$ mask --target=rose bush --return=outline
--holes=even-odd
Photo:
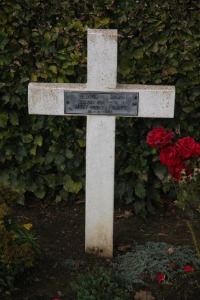
[[[200,259],[200,247],[195,234],[192,224],[188,219],[188,216],[193,216],[193,211],[200,212],[200,143],[196,141],[193,137],[189,136],[181,138],[176,138],[174,131],[169,131],[164,128],[160,126],[150,131],[146,137],[146,141],[149,146],[154,147],[159,151],[159,158],[161,163],[167,167],[169,174],[168,178],[172,178],[173,186],[175,189],[177,196],[177,200],[174,202],[182,209],[184,218],[188,226],[199,257]]]
[[[175,180],[179,180],[184,179],[192,174],[192,170],[191,169],[195,170],[198,168],[194,168],[194,161],[189,161],[188,159],[198,158],[200,155],[200,143],[196,142],[194,138],[189,136],[178,139],[175,143],[173,140],[176,134],[172,131],[169,131],[164,128],[160,126],[155,128],[149,132],[146,138],[146,141],[149,146],[157,148],[160,152],[160,156],[159,156],[161,163],[168,167],[169,172]]]
[[[147,137],[147,141],[148,145],[154,147],[159,148],[165,146],[171,142],[174,137],[174,132],[172,131],[168,131],[166,130],[161,126],[157,127],[156,126],[153,130],[148,133]]]

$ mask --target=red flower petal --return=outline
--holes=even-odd
[[[148,133],[147,138],[146,136],[146,141],[148,145],[152,147],[161,148],[171,143],[172,139],[173,139],[175,134],[173,131],[169,131],[162,127],[163,126],[159,126],[157,127],[156,127]]]
[[[169,146],[162,148],[160,154],[160,159],[161,163],[169,167],[173,166],[178,165],[181,163],[181,159],[176,148],[173,146]]]
[[[162,273],[160,273],[156,276],[158,277],[156,278],[158,282],[159,283],[163,282],[165,279],[166,275]]]
[[[187,272],[193,272],[194,270],[195,269],[191,266],[189,265],[185,265],[187,266],[184,266],[184,271]]]

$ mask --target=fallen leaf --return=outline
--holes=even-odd
[[[178,269],[178,265],[174,262],[172,260],[169,264],[169,269],[173,270],[177,270]]]
[[[129,211],[125,211],[123,214],[115,216],[117,217],[115,218],[122,219],[122,218],[127,219],[133,217],[133,213]]]
[[[146,291],[139,290],[141,291],[137,292],[136,293],[134,297],[135,300],[155,300],[155,297],[150,293],[152,292]]]
[[[174,247],[170,247],[170,249],[169,247],[167,251],[169,255],[173,254],[175,250],[175,248]]]
[[[166,236],[166,234],[164,233],[159,233],[156,235],[161,236]]]
[[[132,248],[131,244],[120,244],[118,247],[118,251],[123,252],[124,252]]]

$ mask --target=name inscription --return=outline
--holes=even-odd
[[[139,93],[133,92],[112,93],[104,92],[84,92],[64,91],[64,114],[83,115],[114,115],[118,116],[122,115],[127,116],[138,116]]]

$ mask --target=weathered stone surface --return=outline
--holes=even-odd
[[[130,85],[117,84],[116,88],[107,89],[103,89],[103,91],[114,92],[119,93],[130,92],[134,92],[139,93],[138,117],[163,118],[173,118],[174,114],[174,110],[175,88],[172,86],[162,86],[134,85],[128,84]],[[74,84],[70,83],[66,84],[52,83],[29,83],[29,113],[32,114],[54,115],[67,116],[64,112],[64,91],[72,91],[85,92],[92,89],[88,89],[86,84]]]

